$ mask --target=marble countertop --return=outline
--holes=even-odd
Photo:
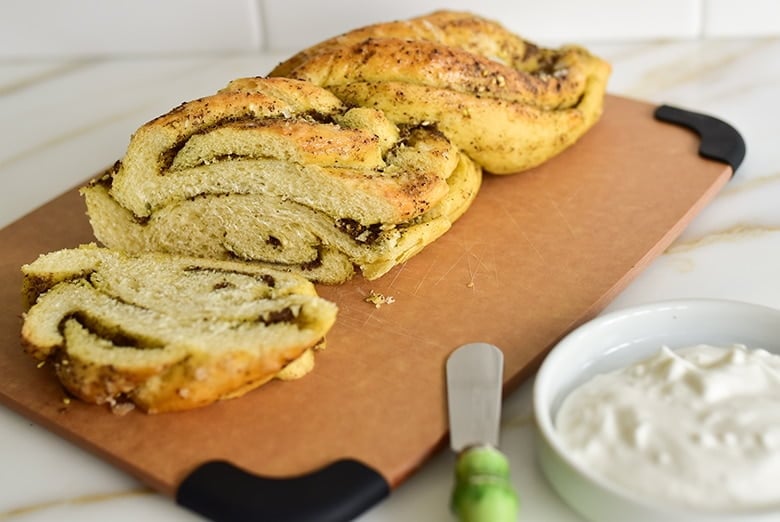
[[[780,38],[589,45],[614,65],[609,92],[658,103],[666,103],[717,116],[735,126],[747,141],[747,156],[736,176],[667,249],[609,305],[608,310],[669,298],[702,297],[740,300],[780,308],[780,165],[780,105],[775,98],[780,92]],[[141,124],[186,100],[212,93],[235,77],[264,74],[284,56],[245,54],[155,57],[151,58],[0,61],[0,226],[5,226],[46,201],[80,183],[122,155],[132,132]],[[18,522],[59,521],[183,521],[200,519],[117,469],[52,434],[6,408],[0,407],[0,520]],[[522,500],[522,521],[582,522],[549,488],[538,469],[533,452],[533,424],[530,380],[505,399],[501,443],[511,462],[514,483]],[[443,450],[384,501],[358,518],[362,522],[406,520],[450,520],[448,504],[453,456]]]

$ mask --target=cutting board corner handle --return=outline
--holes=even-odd
[[[380,473],[359,461],[351,459],[342,459],[304,475],[287,478],[273,478],[256,475],[240,468],[229,462],[218,460],[205,462],[193,470],[181,483],[176,492],[176,503],[216,522],[259,520],[315,522],[341,522],[351,520],[387,496],[390,491],[389,485]]]
[[[731,168],[733,177],[746,155],[746,144],[741,134],[731,125],[720,119],[707,115],[664,104],[657,107],[654,112],[654,116],[657,120],[686,127],[694,131],[699,135],[701,142],[698,153],[703,157],[728,164]]]

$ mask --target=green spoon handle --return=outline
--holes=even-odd
[[[451,507],[460,522],[516,522],[518,513],[519,501],[510,479],[509,462],[503,453],[490,445],[468,447],[458,455],[455,468],[455,483],[451,500]]]

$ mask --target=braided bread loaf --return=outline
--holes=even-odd
[[[26,350],[39,360],[51,362],[65,389],[87,402],[114,405],[132,403],[151,413],[181,410],[209,404],[219,399],[237,397],[275,377],[290,379],[304,376],[313,365],[312,349],[320,345],[336,318],[337,306],[317,296],[312,283],[298,276],[243,263],[148,254],[132,256],[87,244],[79,248],[51,252],[22,267],[24,278],[23,292],[27,306],[21,336]]]
[[[257,261],[302,274],[314,281],[337,284],[353,276],[356,265],[369,280],[380,276],[444,233],[474,200],[481,181],[481,170],[436,130],[422,126],[395,126],[382,112],[368,108],[348,108],[328,91],[307,82],[282,78],[242,78],[234,81],[216,95],[188,102],[141,127],[132,137],[126,155],[105,175],[82,189],[95,237],[107,246],[131,252],[158,251],[203,257]]]
[[[409,20],[378,24],[354,30],[304,50],[278,65],[269,75],[300,79],[327,88],[348,105],[372,107],[382,110],[392,121],[401,124],[433,123],[454,143],[488,171],[498,174],[514,173],[540,164],[568,147],[587,131],[600,117],[610,65],[579,46],[565,46],[558,49],[541,48],[516,36],[497,23],[466,13],[441,11]]]

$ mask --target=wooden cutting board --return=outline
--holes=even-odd
[[[134,411],[123,417],[112,415],[106,408],[63,401],[64,394],[48,368],[40,369],[19,347],[21,266],[42,253],[93,241],[81,199],[74,189],[0,231],[3,248],[0,260],[0,401],[83,448],[91,450],[167,495],[175,496],[180,482],[204,461],[225,460],[256,474],[280,477],[302,475],[344,458],[355,459],[376,472],[394,489],[447,442],[444,361],[453,348],[468,342],[483,341],[498,345],[505,354],[505,392],[509,392],[536,369],[547,351],[568,331],[595,315],[657,255],[662,252],[729,179],[732,167],[698,156],[699,136],[687,129],[654,120],[652,105],[609,95],[602,121],[574,146],[539,168],[515,176],[486,176],[481,193],[467,214],[444,236],[408,262],[373,283],[358,277],[343,286],[319,287],[320,294],[340,305],[339,317],[313,373],[296,382],[272,382],[240,398],[189,412],[151,416]],[[378,308],[364,300],[373,291],[395,299]]]

